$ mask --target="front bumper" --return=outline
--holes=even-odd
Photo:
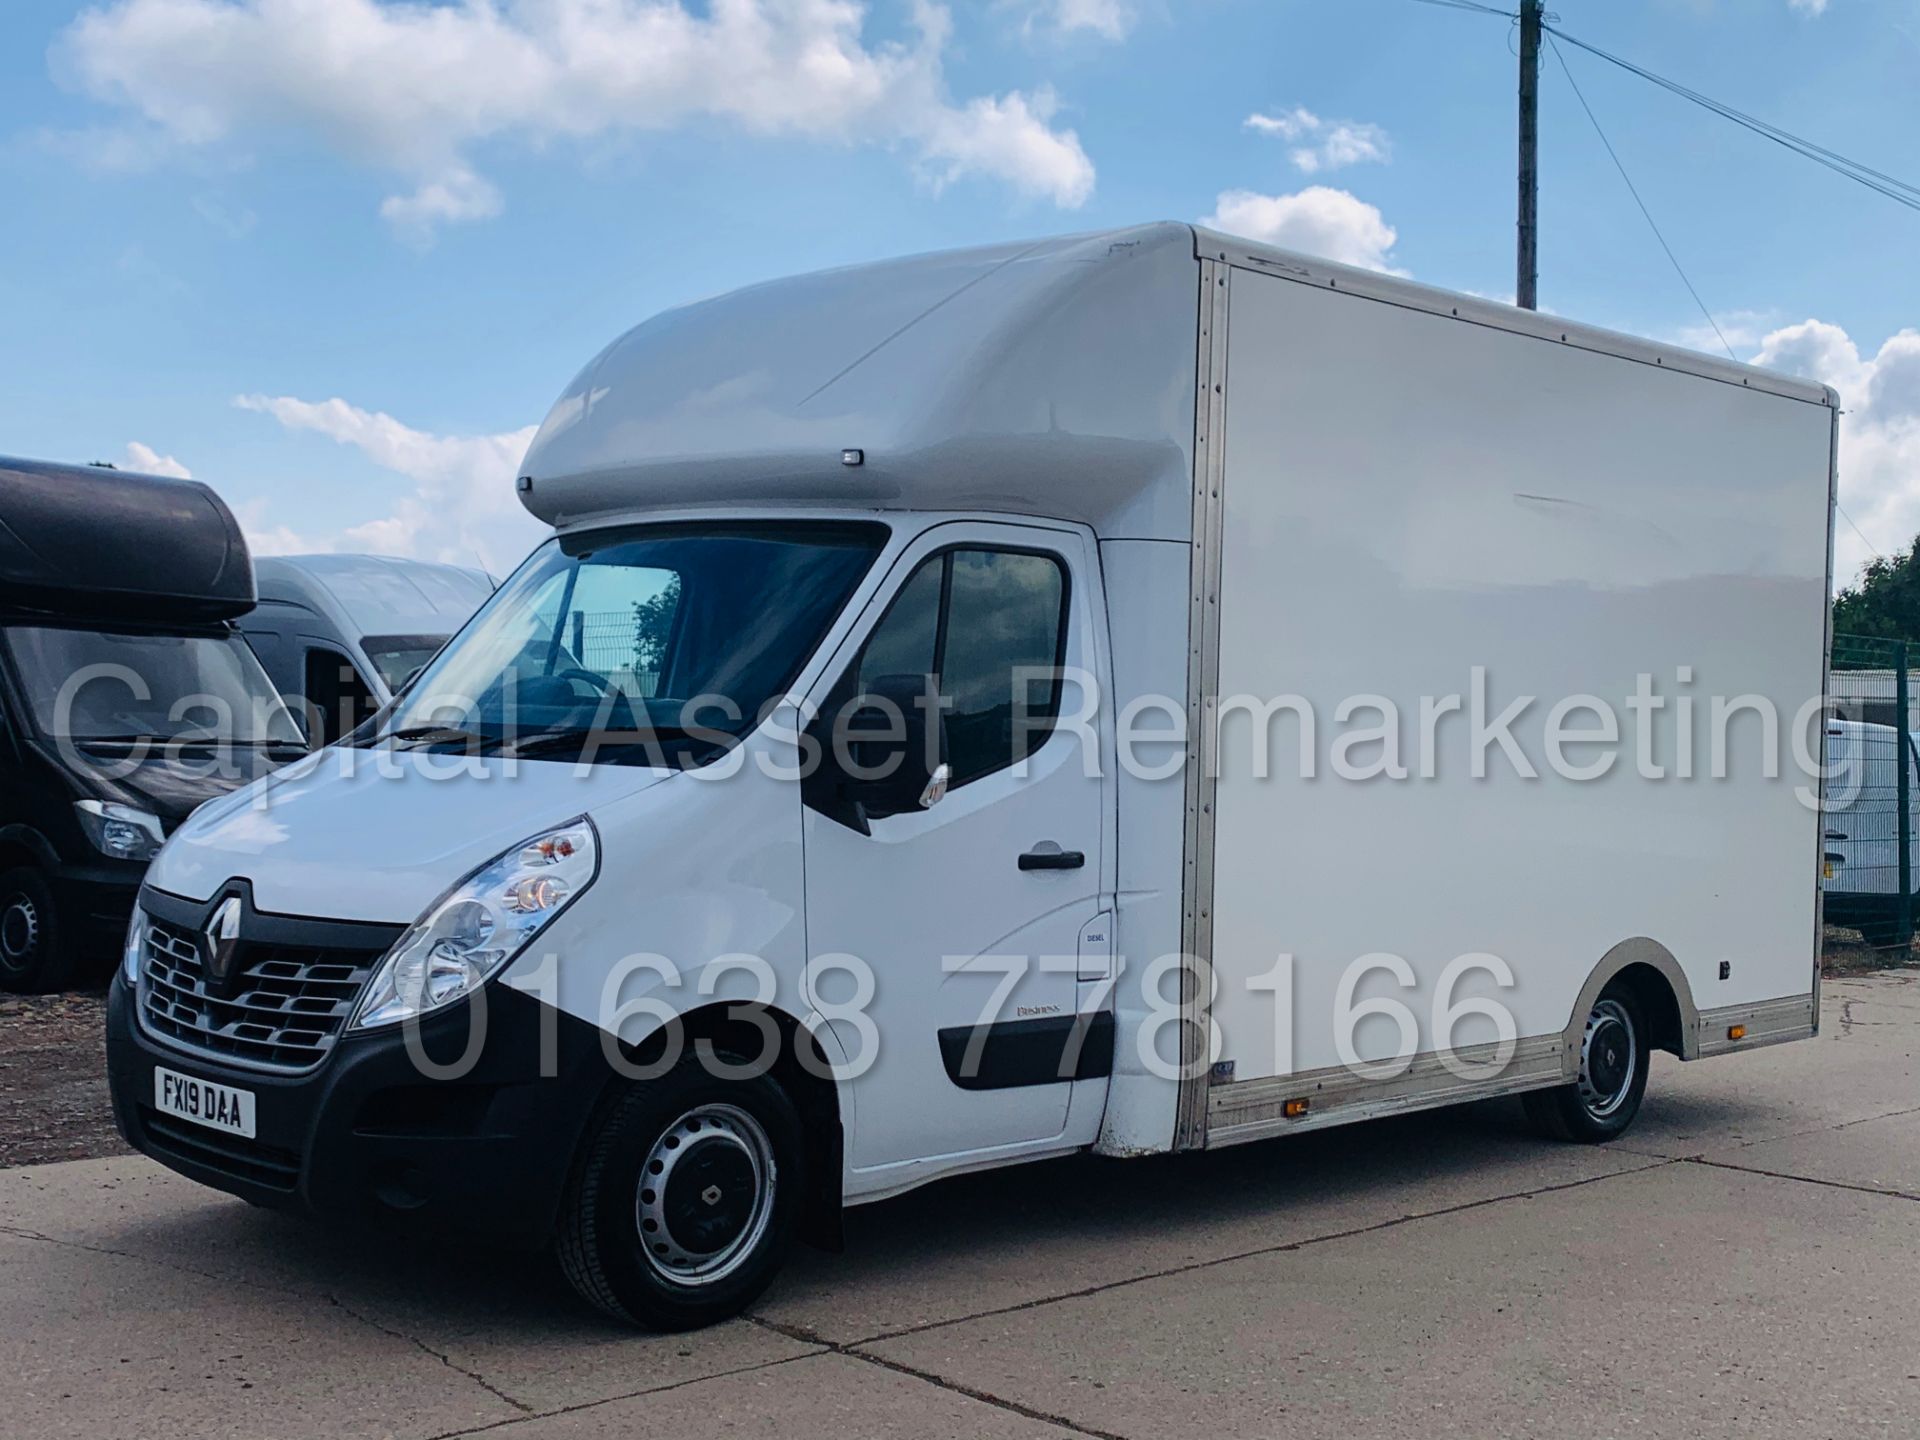
[[[129,1144],[182,1175],[261,1205],[343,1216],[412,1218],[536,1247],[549,1239],[581,1136],[610,1075],[597,1030],[515,990],[490,985],[476,1056],[460,1078],[431,1078],[418,1066],[400,1029],[346,1035],[317,1069],[297,1076],[245,1067],[156,1039],[138,1024],[135,996],[123,973],[117,973],[109,994],[107,1037],[109,1076],[116,1123]],[[155,1066],[253,1092],[257,1135],[247,1140],[162,1114],[155,1109]],[[466,1002],[418,1027],[419,1048],[436,1067],[451,1064],[466,1051],[473,1018]]]
[[[146,867],[146,861],[122,861],[99,856],[80,863],[63,862],[51,868],[48,878],[67,936],[86,954],[103,953],[110,949],[117,952],[125,934]]]

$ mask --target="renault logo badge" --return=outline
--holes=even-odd
[[[238,949],[242,906],[238,896],[228,896],[215,910],[204,933],[204,945],[209,979],[223,986],[231,976]]]

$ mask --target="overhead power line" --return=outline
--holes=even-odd
[[[1548,24],[1544,26],[1553,36],[1749,130],[1777,144],[1912,209],[1920,210],[1920,188],[1714,99],[1698,91],[1667,78]]]
[[[1839,513],[1855,533],[1874,555],[1882,560],[1886,558],[1865,533],[1840,504],[1836,499],[1835,506]]]
[[[1920,186],[1907,182],[1743,111],[1574,36],[1548,21],[1541,27],[1551,35],[1728,120],[1907,207],[1920,211]],[[1416,0],[1416,3],[1515,20],[1519,18],[1515,12],[1472,0]]]
[[[1416,2],[1446,8],[1462,10],[1511,19],[1516,18],[1512,12],[1476,2],[1476,0],[1418,0]]]
[[[1589,120],[1635,202],[1676,273],[1731,359],[1738,361],[1738,357],[1666,239],[1574,76],[1557,41],[1550,33],[1549,43],[1560,66]]]

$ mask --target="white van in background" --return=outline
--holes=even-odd
[[[408,678],[429,660],[491,594],[496,584],[483,570],[382,555],[331,553],[257,558],[255,564],[258,604],[239,626],[280,693],[298,709],[304,699],[320,728],[311,737],[315,745],[330,743],[386,703]]]
[[[1831,719],[1827,727],[1828,792],[1824,813],[1822,881],[1826,922],[1860,930],[1874,944],[1892,936],[1900,904],[1899,777],[1896,758],[1904,750],[1908,784],[1909,838],[1909,892],[1920,895],[1920,748],[1911,732],[1902,739],[1896,726]]]

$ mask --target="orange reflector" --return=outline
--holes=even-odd
[[[1309,1108],[1309,1101],[1305,1098],[1286,1099],[1283,1103],[1283,1118],[1298,1118],[1306,1114]]]
[[[1747,1033],[1745,1025],[1734,1025],[1728,1029],[1728,1040],[1737,1041],[1744,1039]]]

